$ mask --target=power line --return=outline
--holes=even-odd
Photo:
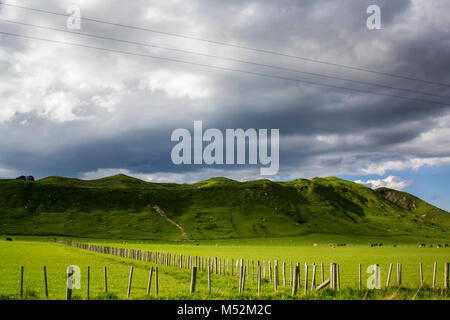
[[[449,96],[434,94],[416,90],[396,87],[392,86],[352,79],[342,77],[334,76],[311,72],[304,71],[285,67],[253,62],[244,60],[225,57],[209,54],[186,50],[174,48],[165,47],[153,44],[120,39],[92,34],[88,33],[68,31],[68,30],[59,28],[37,25],[23,22],[4,19],[0,19],[0,21],[24,26],[60,32],[94,38],[98,39],[109,40],[124,43],[148,47],[157,48],[165,50],[178,52],[207,57],[251,65],[279,70],[292,72],[325,78],[343,81],[346,81],[359,84],[373,86],[385,89],[395,90],[418,94],[425,95],[437,98],[441,98],[450,99]]]
[[[384,76],[396,78],[441,86],[450,87],[450,84],[439,82],[426,80],[407,76],[377,71],[360,67],[347,65],[314,59],[265,49],[257,48],[231,43],[218,41],[191,36],[157,30],[144,27],[128,25],[119,23],[84,17],[80,17],[80,19],[97,23],[110,25],[125,28],[155,33],[168,36],[193,40],[219,45],[231,47],[267,54],[275,55],[320,64],[352,70],[376,74]],[[21,9],[60,16],[69,17],[69,15],[52,11],[28,7],[6,3],[0,3],[0,4]]]
[[[191,65],[213,69],[234,72],[275,79],[290,81],[316,86],[363,93],[396,98],[418,102],[446,106],[450,106],[448,104],[436,101],[425,100],[421,99],[401,96],[383,93],[375,92],[367,90],[331,85],[310,81],[263,73],[217,66],[194,62],[170,58],[136,53],[127,51],[105,48],[82,44],[63,41],[30,36],[0,31],[0,34],[16,37],[35,40],[43,41],[60,44],[80,47],[116,53],[147,58],[155,59]]]

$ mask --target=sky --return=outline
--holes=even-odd
[[[335,176],[360,183],[372,188],[387,187],[408,192],[450,212],[450,107],[446,105],[450,96],[450,2],[443,0],[254,1],[176,0],[157,1],[81,0],[60,1],[2,0],[0,6],[0,32],[80,44],[84,47],[0,34],[0,178],[12,178],[24,174],[41,178],[54,175],[91,179],[122,173],[148,181],[187,183],[223,176],[242,181],[265,178],[281,181],[303,178]],[[280,129],[279,172],[269,177],[260,175],[260,165],[175,165],[171,160],[171,134],[175,129],[184,128],[193,132],[194,121],[202,121],[204,128],[231,129]],[[70,31],[67,27],[67,17],[22,9],[6,4],[17,5],[64,14],[72,4],[81,10],[81,29],[72,31],[129,41],[122,42],[83,36],[54,29]],[[366,24],[368,18],[367,7],[375,4],[381,8],[381,29],[369,30]],[[91,47],[130,52],[134,55],[95,49]],[[88,19],[113,22],[117,25],[99,23]],[[319,83],[314,85],[290,79]],[[116,24],[139,27],[126,28]]]

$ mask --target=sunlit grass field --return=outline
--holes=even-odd
[[[195,294],[189,294],[191,271],[174,267],[158,265],[158,297],[155,293],[155,281],[153,276],[150,295],[146,295],[150,267],[155,265],[150,263],[93,252],[55,243],[45,238],[31,239],[8,242],[0,237],[0,298],[5,299],[20,299],[20,269],[24,265],[24,299],[46,299],[45,292],[43,266],[47,268],[49,299],[66,299],[66,270],[68,265],[78,265],[81,270],[81,289],[73,291],[73,299],[87,299],[87,267],[90,266],[90,299],[126,299],[131,264],[134,269],[130,299],[321,299],[448,299],[449,295],[442,290],[444,279],[444,263],[450,261],[450,248],[419,248],[414,244],[399,244],[396,248],[389,244],[372,248],[365,243],[333,248],[326,245],[326,239],[315,247],[310,244],[313,238],[306,241],[271,239],[263,240],[259,239],[257,244],[250,240],[246,241],[201,242],[172,244],[164,243],[145,243],[92,241],[80,239],[76,241],[95,243],[119,247],[207,257],[229,259],[231,269],[231,259],[249,259],[249,271],[244,293],[238,294],[239,279],[235,276],[228,276],[212,274],[212,291],[208,293],[206,272],[199,271]],[[324,279],[328,279],[329,267],[330,262],[339,263],[341,291],[336,292],[326,289],[322,291],[304,294],[305,262],[309,265],[308,287],[311,286],[313,262],[317,265],[316,284],[320,284],[322,277],[320,264],[324,264]],[[366,290],[366,280],[371,275],[365,272],[370,264],[380,264],[382,290]],[[291,296],[290,277],[290,263],[300,263],[301,269],[300,277],[301,285],[295,298]],[[280,267],[280,281],[277,292],[268,280],[268,263],[277,260]],[[262,282],[261,295],[257,296],[256,266],[258,260],[266,263],[266,280]],[[396,287],[396,263],[402,263],[402,288]],[[431,290],[434,261],[438,264],[436,285],[438,290]],[[385,288],[387,273],[390,263],[394,264],[389,291]],[[362,264],[362,277],[363,291],[358,290],[358,264]],[[419,271],[419,262],[423,264],[424,285],[420,290]],[[286,286],[283,286],[281,268],[282,262],[286,262]],[[104,287],[104,266],[107,266],[108,293]],[[251,260],[255,261],[255,269],[252,268]]]

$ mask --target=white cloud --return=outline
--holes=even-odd
[[[431,166],[450,165],[450,157],[443,157],[441,158],[436,157],[432,158],[415,158],[406,160],[390,161],[385,162],[378,164],[371,164],[365,168],[361,169],[362,172],[366,174],[373,174],[384,175],[387,171],[391,170],[398,171],[409,169],[417,170],[426,165]]]
[[[78,98],[74,95],[70,93],[60,91],[47,95],[49,96],[44,97],[42,102],[43,106],[42,114],[48,117],[49,119],[62,122],[72,121],[81,118],[74,114],[74,112],[77,108],[79,104]]]
[[[384,187],[397,190],[402,190],[412,185],[410,181],[403,180],[402,178],[395,176],[388,176],[387,178],[383,179],[373,180],[369,180],[365,181],[359,180],[353,181],[356,183],[361,184],[370,188],[375,189],[379,188]]]
[[[336,142],[337,138],[336,136],[330,135],[327,136],[323,135],[319,135],[315,137],[318,141],[323,142],[329,144],[334,144]]]
[[[139,88],[142,90],[149,89],[152,91],[160,90],[165,92],[170,98],[183,98],[187,97],[191,99],[201,99],[209,97],[212,91],[208,88],[206,78],[203,76],[177,72],[158,71],[152,73],[152,75],[140,82]]]

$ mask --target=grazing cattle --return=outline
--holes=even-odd
[[[419,248],[423,248],[426,247],[426,244],[421,244],[420,243]]]
[[[316,243],[314,243],[313,246],[316,247],[319,245]]]
[[[384,245],[382,244],[377,245],[381,247]]]
[[[449,245],[447,244],[445,244],[445,247],[449,247]]]
[[[6,238],[6,241],[13,241],[13,239],[11,238]]]
[[[439,244],[438,243],[437,248],[441,248],[443,246]]]
[[[35,181],[35,180],[33,176],[20,176],[15,179],[17,180],[31,181]]]
[[[394,243],[393,247],[397,247],[396,243],[395,245]]]
[[[377,244],[371,244],[371,247],[377,247],[379,245]]]
[[[346,246],[346,244],[337,244],[337,246],[342,247]]]

